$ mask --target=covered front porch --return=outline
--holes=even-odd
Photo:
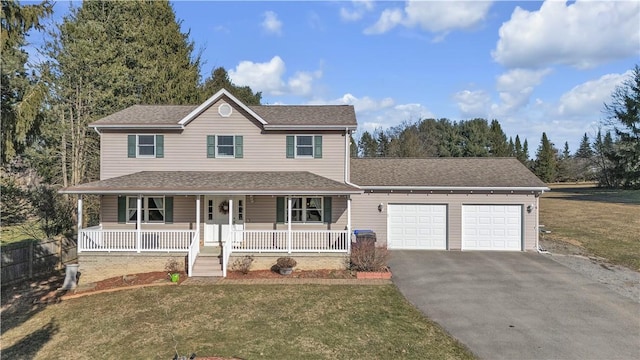
[[[217,248],[220,263],[217,271],[211,271],[207,276],[226,276],[232,254],[295,254],[313,256],[348,254],[351,248],[351,195],[360,192],[356,188],[308,173],[301,173],[300,183],[312,184],[306,189],[223,189],[217,189],[213,186],[197,190],[155,189],[105,189],[104,179],[101,189],[79,189],[82,185],[66,192],[78,194],[78,254],[93,254],[183,254],[186,271],[191,276],[197,273],[193,270],[204,248]],[[82,219],[83,194],[100,194],[101,212],[100,225],[84,228]],[[318,188],[318,178],[323,179],[322,188]],[[309,180],[309,174],[314,178],[312,182],[301,180]],[[199,270],[197,275],[204,275]]]

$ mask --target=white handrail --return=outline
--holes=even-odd
[[[231,229],[229,232],[228,238],[227,239],[223,241],[223,263],[222,265],[223,277],[227,277],[227,270],[230,257],[233,250],[233,239],[236,232],[235,230]]]
[[[193,273],[193,267],[195,263],[198,253],[199,255],[200,249],[200,236],[199,231],[196,230],[193,238],[189,247],[188,260],[188,276],[191,277]]]
[[[188,251],[196,231],[192,230],[108,230],[95,228],[81,229],[78,234],[78,250],[81,252],[87,251],[114,252],[122,251],[151,252],[179,252]],[[139,237],[140,241],[136,241]]]

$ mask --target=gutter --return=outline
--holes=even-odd
[[[354,184],[349,181],[350,175],[350,135],[349,131],[350,129],[349,127],[345,127],[345,155],[344,160],[345,158],[344,169],[344,178],[345,184],[352,186],[356,188],[361,189],[361,187],[355,184]]]
[[[425,191],[423,190],[444,191],[518,191],[536,191],[541,192],[548,191],[549,187],[476,187],[454,186],[357,186],[360,188],[367,190],[402,190],[400,191],[410,190]]]

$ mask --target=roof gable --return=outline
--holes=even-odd
[[[268,123],[266,121],[225,89],[221,89],[216,93],[188,114],[181,119],[178,123],[180,125],[185,126],[194,119],[214,104],[223,97],[226,97],[244,110],[248,113],[264,126]]]

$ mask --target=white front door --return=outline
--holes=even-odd
[[[229,236],[229,216],[231,215],[232,225],[235,230],[243,230],[244,226],[245,210],[245,196],[206,196],[204,201],[205,205],[204,246],[219,246],[221,241],[225,239]],[[229,200],[233,200],[233,214],[229,214]]]

